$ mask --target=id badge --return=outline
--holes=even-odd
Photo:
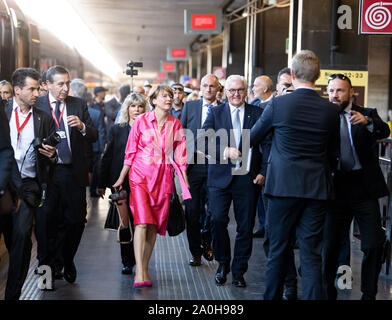
[[[60,137],[62,139],[66,139],[66,135],[65,131],[57,131],[57,133]]]

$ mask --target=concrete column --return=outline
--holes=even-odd
[[[367,106],[369,107],[376,108],[381,118],[385,121],[387,121],[389,89],[389,85],[390,77],[389,73],[390,67],[390,56],[391,52],[390,43],[390,36],[369,36],[368,45],[368,89]]]

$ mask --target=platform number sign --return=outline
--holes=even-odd
[[[392,34],[392,1],[361,0],[359,14],[360,12],[359,23],[359,34]]]

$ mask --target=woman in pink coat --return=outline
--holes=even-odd
[[[180,121],[169,114],[173,101],[173,92],[169,86],[156,86],[151,90],[149,98],[150,104],[155,107],[154,111],[143,114],[137,117],[131,129],[125,151],[124,165],[119,178],[113,187],[120,187],[129,170],[130,198],[130,208],[133,215],[135,227],[134,238],[134,248],[136,263],[136,271],[134,281],[134,287],[153,285],[148,274],[148,265],[156,239],[156,234],[165,235],[167,226],[171,195],[174,191],[173,168],[174,168],[180,180],[184,200],[190,198],[189,185],[186,173],[187,158],[184,133]]]

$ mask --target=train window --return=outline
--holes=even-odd
[[[28,67],[30,66],[29,55],[29,42],[30,42],[29,38],[29,34],[26,28],[20,28],[19,30],[18,45],[18,51],[19,49],[18,56],[18,67]]]
[[[15,67],[14,51],[14,47],[12,43],[12,28],[11,21],[9,17],[4,15],[0,15],[0,21],[1,31],[0,38],[1,42],[0,43],[0,80],[5,79],[10,80],[12,72],[14,71]]]

